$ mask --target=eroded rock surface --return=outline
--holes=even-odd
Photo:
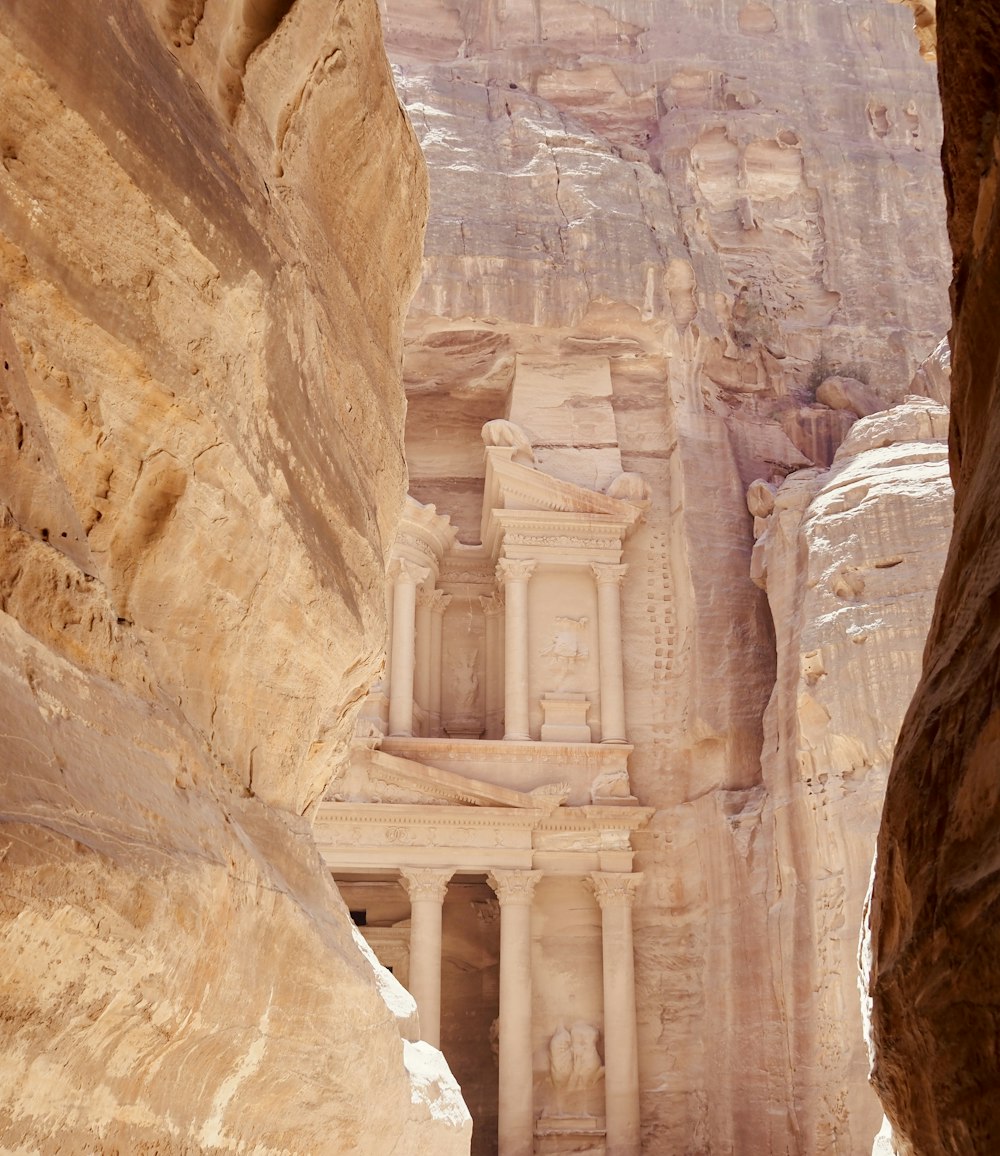
[[[399,991],[393,1012],[352,938],[349,916],[320,869],[307,824],[379,659],[382,571],[404,491],[398,368],[400,318],[415,281],[426,200],[422,162],[384,63],[376,14],[368,4],[147,2],[8,4],[0,15],[0,261],[3,428],[0,444],[0,672],[3,1028],[0,1067],[0,1130],[7,1151],[459,1152],[468,1147],[468,1121],[452,1083],[403,1051],[413,1005]]]
[[[882,1117],[859,1060],[853,953],[883,780],[880,770],[899,719],[866,720],[857,770],[844,788],[841,755],[830,788],[810,793],[790,750],[773,759],[774,713],[762,721],[775,685],[775,645],[767,602],[749,579],[753,539],[745,489],[806,468],[826,469],[858,414],[920,392],[939,399],[940,380],[910,384],[945,332],[947,257],[937,156],[940,128],[934,79],[913,50],[910,11],[884,3],[600,4],[556,0],[444,4],[388,0],[385,27],[400,90],[428,159],[432,195],[423,280],[408,318],[404,365],[411,494],[451,516],[463,543],[477,542],[484,469],[479,434],[483,422],[510,417],[524,428],[541,469],[558,471],[570,438],[591,473],[572,480],[600,489],[610,448],[651,486],[651,506],[627,545],[623,606],[632,791],[658,813],[635,841],[645,881],[635,910],[644,1144],[649,1152],[854,1152],[869,1149]],[[913,684],[917,632],[907,629],[899,660],[884,660],[884,694],[897,712]],[[829,378],[853,379],[853,403],[832,409],[815,392]],[[863,832],[844,836],[850,866],[835,884],[829,877],[832,847],[861,813]],[[906,572],[851,558],[845,543],[839,565],[870,568],[875,589]],[[846,721],[819,726],[817,760],[833,757]],[[823,845],[793,862],[803,831]],[[830,931],[824,959],[816,958],[816,930]],[[934,565],[930,547],[920,582],[930,584]],[[879,652],[874,638],[845,653]],[[793,709],[780,726],[801,726]]]
[[[775,961],[795,961],[783,994],[792,1030],[793,1057],[824,1081],[814,1089],[817,1102],[830,1111],[838,1095],[847,1120],[868,1115],[867,1068],[855,970],[860,916],[868,884],[884,786],[898,729],[919,675],[922,651],[950,529],[952,496],[947,459],[948,410],[936,403],[914,400],[854,424],[828,471],[806,470],[790,475],[776,491],[771,512],[755,518],[754,579],[766,588],[775,626],[778,675],[766,714],[763,771],[770,790],[759,811],[760,831],[738,816],[747,843],[770,829],[776,858],[768,886],[775,912],[771,948]],[[827,1135],[823,1151],[837,1151],[836,1135]]]
[[[937,7],[937,51],[945,127],[944,161],[950,236],[954,253],[951,466],[955,489],[955,529],[928,641],[921,683],[904,724],[887,789],[871,903],[870,978],[874,1080],[903,1151],[928,1154],[994,1151],[1000,1131],[1000,1062],[996,1051],[1000,896],[996,846],[1000,829],[998,778],[997,598],[1000,587],[1000,525],[997,518],[998,392],[1000,388],[1000,339],[996,324],[1000,262],[1000,232],[996,221],[1000,144],[996,133],[1000,82],[1000,33],[993,8],[945,3]],[[933,4],[915,6],[927,46],[933,49]]]

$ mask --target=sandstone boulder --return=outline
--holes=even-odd
[[[817,389],[816,400],[836,410],[847,410],[859,417],[865,417],[878,411],[883,407],[876,395],[865,383],[854,378],[841,376],[831,376],[824,379]]]

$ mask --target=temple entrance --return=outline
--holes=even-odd
[[[500,938],[499,905],[484,876],[456,876],[449,885],[443,907],[441,1048],[461,1089],[473,1119],[472,1156],[497,1156],[498,1071],[495,1024],[499,1015],[499,982]]]
[[[496,1025],[499,1014],[500,906],[484,874],[456,875],[449,883],[442,910],[440,1046],[458,1083],[473,1119],[472,1156],[498,1156],[498,1069]],[[365,880],[342,877],[336,880],[354,921],[382,964],[407,988],[410,982],[411,901],[404,886],[395,878]]]

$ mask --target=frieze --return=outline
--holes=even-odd
[[[447,569],[441,573],[439,580],[442,585],[492,585],[494,580],[491,571],[460,571]]]
[[[574,548],[588,549],[599,548],[604,549],[621,547],[620,535],[598,535],[587,537],[541,533],[512,532],[508,531],[504,536],[504,542],[508,545]]]
[[[426,556],[436,570],[439,563],[438,556],[432,547],[425,541],[414,535],[406,533],[398,533],[395,542],[396,548],[405,547],[412,549]]]

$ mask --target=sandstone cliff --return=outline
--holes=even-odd
[[[938,5],[937,52],[945,128],[943,156],[948,204],[948,225],[955,261],[952,289],[953,403],[951,466],[955,489],[955,529],[926,650],[922,680],[903,727],[886,794],[871,903],[870,978],[874,1080],[903,1150],[923,1154],[986,1152],[996,1150],[1000,1116],[996,1092],[1000,1071],[996,1047],[998,930],[997,653],[997,593],[1000,582],[1000,535],[996,518],[997,400],[1000,366],[996,320],[1000,235],[996,217],[1000,144],[997,129],[1000,40],[995,5]],[[925,45],[933,50],[933,4],[915,6]]]
[[[0,343],[2,347],[0,469],[0,699],[2,832],[0,1134],[7,1152],[457,1152],[468,1149],[468,1119],[445,1068],[399,1035],[411,1033],[412,1002],[354,946],[348,914],[321,870],[307,826],[379,657],[383,559],[404,494],[399,373],[401,313],[415,284],[426,204],[423,165],[382,54],[377,14],[367,2],[30,2],[0,10]]]
[[[486,420],[508,416],[517,383],[536,382],[538,430],[529,429],[542,468],[556,469],[565,445],[550,431],[584,429],[597,394],[609,410],[624,469],[640,472],[652,486],[652,504],[624,559],[631,565],[623,592],[631,785],[642,803],[658,808],[649,831],[635,839],[646,878],[636,915],[643,1111],[647,1152],[860,1152],[870,1147],[881,1110],[865,1085],[853,960],[887,758],[916,674],[921,621],[943,547],[946,504],[937,461],[932,539],[919,566],[912,537],[923,485],[907,488],[907,453],[940,458],[940,448],[907,450],[893,465],[873,464],[856,486],[872,490],[857,512],[834,516],[816,473],[815,500],[832,517],[829,547],[800,558],[810,528],[823,525],[810,488],[784,560],[774,562],[779,671],[769,607],[750,579],[752,530],[744,499],[752,481],[778,484],[788,472],[827,466],[856,416],[897,402],[916,389],[940,400],[943,374],[913,378],[948,326],[944,286],[948,269],[937,153],[941,133],[933,76],[913,51],[910,12],[867,1],[727,5],[626,0],[613,6],[567,0],[508,0],[505,4],[387,2],[385,24],[398,84],[430,166],[431,208],[423,279],[408,317],[404,370],[411,492],[458,523],[462,541],[475,541],[483,473],[478,427]],[[817,674],[820,703],[797,701],[802,656],[835,638],[836,673]],[[872,599],[806,587],[812,567],[858,570]],[[912,583],[913,620],[873,629],[893,582]],[[573,444],[594,455],[591,480],[602,486],[605,434],[577,433]],[[545,401],[546,373],[579,382],[576,397],[567,386],[560,402]],[[900,542],[882,541],[890,509],[907,509]],[[863,708],[859,691],[877,682],[882,715]],[[837,536],[852,516],[874,537]],[[905,568],[877,564],[898,554],[912,559]],[[872,654],[872,672],[851,685]],[[848,624],[867,640],[847,642]]]

